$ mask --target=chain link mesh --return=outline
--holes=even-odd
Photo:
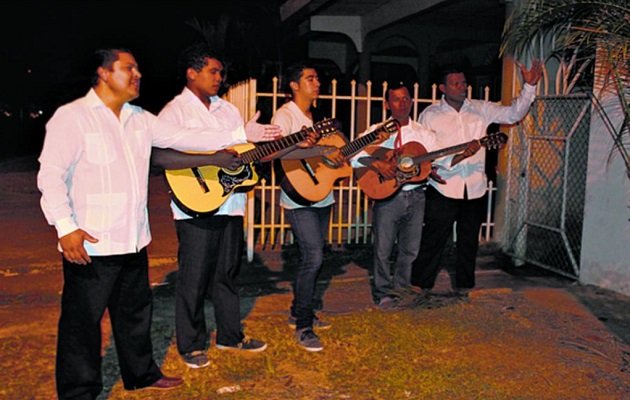
[[[573,96],[546,96],[537,98],[533,104],[529,114],[517,128],[511,138],[509,148],[507,220],[506,234],[507,252],[523,260],[574,278],[578,278],[581,242],[590,121],[590,98],[585,95]]]

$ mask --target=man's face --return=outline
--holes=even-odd
[[[462,73],[452,73],[447,75],[446,84],[440,84],[439,87],[444,94],[445,99],[450,103],[461,104],[466,99],[467,95],[467,86],[468,86],[465,75]]]
[[[102,80],[117,97],[126,102],[137,98],[139,95],[141,75],[136,61],[133,55],[122,51],[118,56],[118,60],[114,62],[110,68],[103,68],[101,78]]]
[[[315,69],[307,68],[302,71],[299,82],[292,82],[291,86],[295,94],[303,97],[311,101],[317,99],[319,95],[320,83],[318,75]]]
[[[187,73],[189,88],[195,93],[202,96],[208,97],[217,95],[221,87],[223,80],[223,65],[219,60],[212,58],[206,58],[206,64],[200,71],[196,71],[190,67]]]
[[[386,103],[386,107],[391,111],[391,116],[395,119],[399,121],[405,121],[408,119],[412,104],[411,98],[408,89],[405,87],[394,89],[390,89],[388,95],[388,99]]]

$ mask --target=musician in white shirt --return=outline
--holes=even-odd
[[[183,150],[213,150],[246,140],[268,140],[276,137],[278,129],[254,123],[235,129],[224,129],[220,135],[209,129],[186,129],[159,121],[157,117],[139,107],[127,103],[139,96],[141,74],[134,56],[129,50],[117,48],[96,51],[94,84],[87,95],[59,108],[48,123],[44,145],[39,160],[38,186],[42,194],[41,205],[47,221],[56,228],[63,262],[64,280],[58,338],[56,378],[58,398],[95,397],[102,391],[101,364],[101,319],[105,309],[109,310],[124,387],[129,390],[142,388],[169,389],[182,384],[182,379],[163,376],[153,359],[150,335],[151,313],[151,293],[148,282],[148,262],[146,248],[151,239],[147,211],[147,190],[151,147],[171,147]]]
[[[185,364],[191,368],[202,368],[209,365],[207,354],[210,338],[206,323],[204,305],[207,292],[211,292],[216,326],[216,348],[221,349],[232,349],[256,352],[265,350],[267,344],[259,340],[245,337],[241,329],[239,293],[234,280],[238,274],[241,262],[244,236],[243,222],[246,206],[246,193],[232,193],[224,203],[211,215],[190,216],[171,200],[171,205],[179,244],[175,315],[177,348]],[[224,68],[219,56],[202,43],[187,47],[182,53],[179,62],[179,72],[185,76],[187,82],[181,93],[169,102],[158,115],[160,120],[191,128],[203,127],[221,132],[242,128],[244,119],[236,107],[218,96],[223,82]],[[163,167],[169,167],[162,157],[173,157],[172,151],[155,149],[152,162]]]
[[[508,107],[485,101],[467,99],[467,81],[463,72],[456,68],[445,68],[442,73],[439,88],[443,94],[441,101],[428,107],[419,115],[419,123],[436,132],[439,142],[445,147],[470,142],[462,153],[437,160],[435,164],[439,166],[439,174],[444,181],[430,181],[427,193],[424,234],[419,255],[414,264],[412,275],[412,283],[426,290],[433,288],[439,269],[440,256],[452,230],[453,223],[457,221],[457,259],[455,265],[455,291],[464,294],[475,285],[475,262],[478,245],[478,237],[482,219],[487,182],[485,171],[485,148],[481,147],[479,139],[486,135],[486,130],[491,123],[513,124],[521,120],[527,113],[535,97],[535,87],[541,75],[542,63],[535,59],[530,70],[520,65],[522,76],[525,83],[519,97]]]
[[[412,264],[418,254],[422,234],[425,203],[424,183],[405,183],[389,197],[374,201],[372,218],[374,239],[374,274],[373,297],[380,308],[384,310],[393,309],[399,304],[410,284]],[[385,99],[385,105],[394,119],[400,123],[400,130],[377,146],[395,151],[411,141],[422,144],[427,152],[436,150],[435,134],[410,118],[412,102],[408,88],[401,82],[397,82],[388,88]],[[389,161],[373,156],[369,151],[365,150],[352,157],[351,165],[355,168],[368,167],[378,172],[384,179],[393,181],[396,177],[396,157]],[[397,251],[394,264],[390,261],[395,243]],[[369,128],[365,133],[375,130],[376,125]]]

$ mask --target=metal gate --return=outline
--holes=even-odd
[[[528,262],[571,278],[578,278],[584,208],[585,189],[590,125],[591,98],[587,95],[569,95],[565,96],[540,96],[534,101],[529,114],[511,135],[509,143],[506,219],[504,250],[517,260]]]

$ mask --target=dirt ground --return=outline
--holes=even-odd
[[[153,342],[155,354],[165,373],[185,377],[185,387],[167,393],[122,390],[107,318],[103,324],[104,385],[103,399],[531,399],[630,399],[630,299],[598,288],[581,286],[536,270],[510,270],[493,252],[479,254],[478,288],[467,298],[454,297],[449,294],[447,273],[440,276],[437,295],[427,299],[409,294],[406,309],[387,313],[376,310],[371,303],[369,287],[370,249],[360,248],[333,249],[327,256],[320,287],[324,294],[324,317],[334,324],[331,330],[320,332],[326,350],[316,354],[307,353],[296,346],[286,322],[292,272],[297,260],[296,250],[290,247],[278,252],[258,252],[254,264],[244,264],[241,273],[242,313],[246,334],[266,340],[270,347],[262,354],[242,355],[210,349],[211,367],[200,370],[188,370],[178,357],[174,344],[174,288],[176,243],[165,188],[159,176],[151,179],[150,214],[154,241],[150,247],[150,278],[154,288]],[[0,245],[0,380],[0,399],[54,399],[54,366],[56,331],[62,279],[53,229],[47,226],[39,208],[39,196],[35,184],[35,168],[32,158],[0,164]],[[213,325],[208,301],[209,323]]]

